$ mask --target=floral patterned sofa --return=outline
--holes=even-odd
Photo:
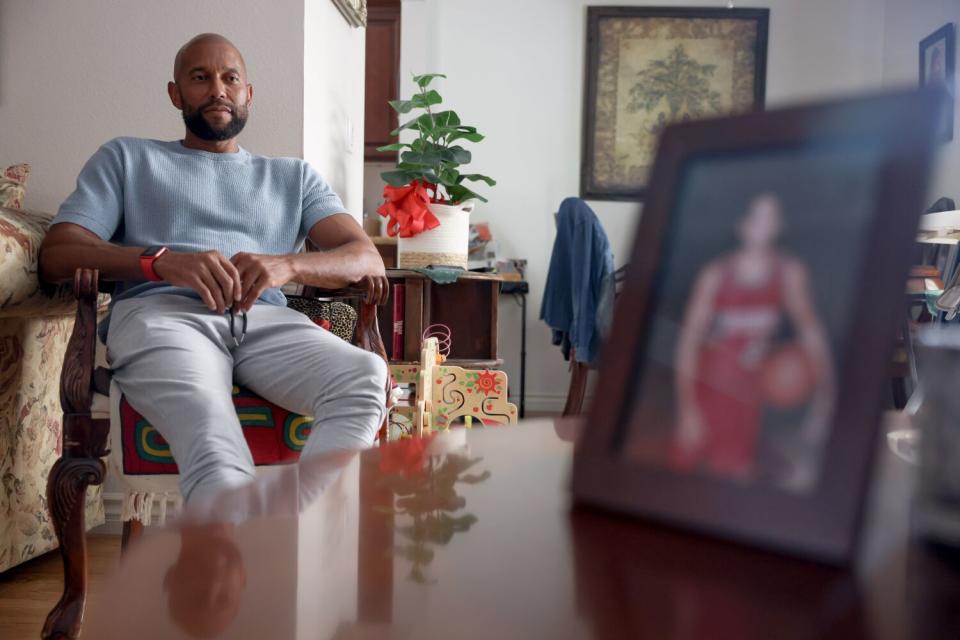
[[[37,275],[37,254],[52,214],[0,207],[0,572],[57,547],[57,540],[47,507],[46,488],[49,471],[61,454],[62,413],[60,401],[60,373],[68,340],[73,329],[76,304],[69,285],[52,290],[40,285]],[[86,524],[88,529],[103,523],[104,513],[100,487],[95,485],[87,491]]]

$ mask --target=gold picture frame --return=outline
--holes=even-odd
[[[660,132],[672,122],[711,117],[762,109],[764,104],[769,9],[727,9],[659,7],[590,7],[588,11],[580,197],[585,199],[632,200],[643,199]]]
[[[367,24],[367,17],[368,13],[367,6],[367,0],[331,0],[344,17],[348,24],[357,28],[365,28]]]

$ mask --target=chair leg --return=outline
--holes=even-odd
[[[54,464],[48,477],[47,492],[48,507],[59,543],[64,569],[64,590],[60,599],[45,621],[42,633],[43,639],[78,638],[84,613],[87,582],[87,552],[85,530],[85,498],[87,487],[102,483],[105,470],[104,463],[98,458],[62,458]]]
[[[144,534],[144,524],[138,520],[128,520],[123,523],[121,546],[121,555],[126,554],[132,546],[137,544]]]
[[[581,413],[584,398],[585,394],[589,368],[585,364],[578,362],[574,362],[572,366],[572,373],[565,406],[562,414],[564,417],[569,416],[575,416]]]

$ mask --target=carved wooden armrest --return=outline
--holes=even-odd
[[[333,299],[352,298],[358,298],[362,299],[366,294],[366,290],[359,287],[348,287],[332,289],[310,286],[304,286],[304,295],[309,295],[313,297],[329,298]]]
[[[64,589],[60,599],[48,615],[41,633],[43,639],[77,638],[82,623],[87,586],[87,558],[84,509],[86,488],[103,482],[105,466],[101,458],[107,455],[109,420],[95,420],[91,418],[92,386],[96,340],[96,321],[98,290],[98,271],[90,269],[78,269],[75,273],[73,290],[77,301],[76,319],[64,358],[61,380],[61,403],[64,414],[62,456],[53,464],[47,480],[47,502],[55,532],[59,541],[64,570]]]
[[[359,348],[378,354],[385,362],[389,362],[379,329],[377,313],[377,305],[373,303],[361,303],[356,334]]]
[[[93,392],[93,378],[95,363],[96,331],[99,275],[97,270],[80,268],[75,273],[73,288],[77,303],[75,323],[66,351],[61,376],[61,404],[64,412],[63,457],[98,458],[106,456],[107,433],[93,424],[90,415]]]

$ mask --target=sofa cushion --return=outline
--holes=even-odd
[[[41,284],[38,275],[38,257],[39,249],[53,216],[49,213],[0,207],[0,317],[57,316],[75,313],[75,302],[70,283],[54,287]],[[105,297],[100,302],[104,305],[109,299]]]
[[[10,166],[0,170],[0,206],[18,209],[22,207],[25,194],[25,184],[31,169],[29,164],[19,164]]]

